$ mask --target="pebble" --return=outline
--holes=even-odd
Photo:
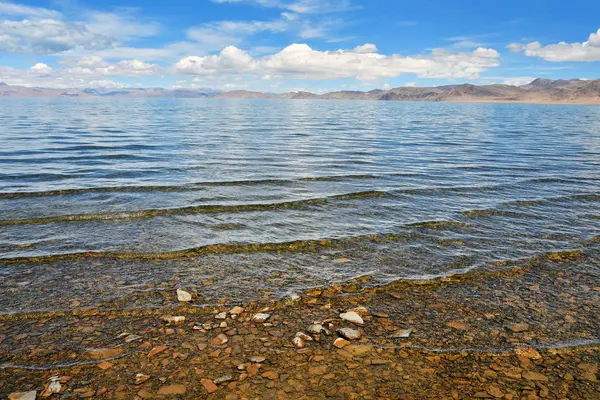
[[[240,307],[241,306],[237,306],[233,308],[229,311],[230,314],[235,315],[239,315],[243,313],[244,312],[244,308]]]
[[[180,289],[177,289],[177,295],[178,301],[183,302],[188,302],[192,301],[192,295],[188,292],[184,290]]]
[[[308,335],[303,332],[297,332],[295,336],[302,339],[302,340],[307,341],[313,341],[313,339],[312,337]]]
[[[399,329],[394,333],[392,337],[395,338],[406,338],[410,337],[411,333],[412,333],[412,329]]]
[[[214,318],[220,320],[225,320],[227,317],[227,312],[222,312],[218,314],[216,314]]]
[[[335,347],[340,349],[351,343],[347,340],[342,338],[337,338],[334,342],[333,344]]]
[[[173,385],[164,386],[159,389],[158,394],[159,395],[172,395],[185,394],[186,390],[186,386],[179,384],[171,384]]]
[[[16,392],[9,395],[8,398],[10,400],[35,400],[36,398],[37,392],[35,391],[30,391],[28,392]]]
[[[202,385],[208,393],[213,393],[217,391],[219,389],[218,388],[214,382],[212,380],[208,379],[205,378],[200,381]]]
[[[223,376],[214,380],[214,382],[216,385],[220,385],[220,384],[233,381],[233,377],[230,375],[227,375]]]
[[[533,381],[544,381],[544,382],[548,381],[548,377],[540,373],[539,373],[532,371],[526,371],[522,373],[522,377],[525,379]]]
[[[259,314],[255,314],[252,318],[252,321],[260,323],[267,321],[270,317],[271,316],[270,314],[262,313],[257,313]]]
[[[325,329],[322,325],[318,324],[312,324],[314,325],[310,325],[307,330],[311,333],[315,334],[319,334],[323,331],[325,331],[325,333],[327,333]]]
[[[296,335],[292,341],[295,347],[300,349],[305,347],[305,343],[303,339],[297,336]]]
[[[340,318],[341,318],[346,321],[351,322],[358,325],[363,325],[364,321],[361,316],[357,313],[353,311],[351,311],[344,313],[340,314]]]
[[[158,354],[168,349],[168,346],[156,346],[148,353],[147,357],[150,358],[157,354]]]
[[[162,319],[168,323],[175,324],[182,323],[186,320],[185,316],[166,316]]]
[[[351,340],[357,340],[361,338],[361,333],[357,330],[350,328],[342,328],[337,331],[343,338]]]
[[[136,376],[135,385],[139,385],[147,381],[147,380],[151,377],[142,373],[137,373]]]
[[[251,357],[250,360],[253,363],[259,363],[259,364],[265,361],[266,359],[265,357],[261,356],[253,356],[255,357]]]

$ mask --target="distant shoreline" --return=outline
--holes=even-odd
[[[577,79],[561,80],[537,79],[524,86],[515,86],[500,84],[482,85],[464,84],[433,87],[403,87],[386,90],[379,89],[366,92],[360,91],[338,91],[320,94],[303,91],[291,92],[277,94],[241,90],[226,92],[210,89],[173,89],[151,88],[124,88],[114,89],[104,88],[70,89],[36,88],[9,85],[0,83],[0,98],[189,98],[266,99],[319,100],[362,100],[395,101],[446,102],[522,104],[559,104],[582,105],[600,105],[600,80],[583,80]]]

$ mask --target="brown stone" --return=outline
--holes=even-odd
[[[538,373],[534,371],[526,371],[522,373],[522,377],[525,379],[533,381],[540,381],[544,382],[548,381],[548,377],[540,373]]]
[[[170,347],[166,346],[156,346],[148,353],[147,357],[150,358],[168,349]]]
[[[277,372],[273,371],[268,371],[264,373],[261,376],[268,379],[273,380],[278,379],[279,375]]]
[[[186,386],[181,384],[171,384],[173,385],[164,386],[159,389],[158,394],[159,395],[176,395],[185,394],[186,390]]]
[[[500,398],[504,397],[504,393],[502,391],[499,386],[493,384],[489,384],[486,389],[487,393],[491,395],[496,398]]]
[[[110,348],[106,348],[104,349],[98,349],[90,350],[88,353],[92,359],[97,360],[112,358],[117,357],[123,354],[124,350],[119,348],[109,349]]]
[[[251,364],[247,366],[247,372],[249,377],[253,377],[253,376],[257,375],[260,368],[260,365],[258,364]]]
[[[204,378],[206,379],[201,379],[201,383],[202,385],[209,394],[212,393],[216,392],[218,389],[217,385],[212,381],[212,380]]]
[[[470,325],[456,321],[452,321],[452,322],[447,323],[447,326],[459,330],[468,330],[470,327]]]

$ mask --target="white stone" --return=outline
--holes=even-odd
[[[227,318],[227,312],[222,312],[220,313],[216,315],[215,314],[215,319],[218,319],[223,320]]]
[[[349,340],[357,340],[361,338],[361,336],[360,332],[351,328],[342,328],[338,330],[338,333],[343,337]]]
[[[270,314],[262,313],[258,313],[253,316],[252,319],[255,322],[260,322],[258,323],[264,322],[269,319],[271,315]]]
[[[297,332],[296,335],[296,337],[300,338],[305,341],[313,341],[313,338],[305,333],[303,332]]]
[[[292,341],[295,347],[300,348],[304,348],[305,346],[305,344],[302,338],[295,336],[297,337],[294,337],[293,341]]]
[[[406,338],[410,337],[411,333],[412,333],[412,329],[399,329],[394,333],[393,338]]]
[[[357,313],[353,311],[351,311],[344,313],[340,314],[340,318],[341,318],[346,321],[351,322],[358,325],[363,325],[364,321],[361,316]]]
[[[184,290],[180,289],[177,289],[177,297],[180,302],[188,302],[192,301],[192,295],[188,292]]]
[[[312,324],[314,325],[310,325],[307,330],[311,333],[315,334],[319,334],[326,329],[321,325],[319,324]]]

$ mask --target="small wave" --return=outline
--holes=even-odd
[[[229,205],[201,205],[177,208],[161,209],[153,209],[107,213],[61,215],[57,216],[25,219],[9,220],[0,220],[0,226],[34,225],[61,222],[104,221],[111,221],[135,219],[145,219],[160,216],[208,213],[232,213],[258,211],[264,211],[284,209],[294,209],[317,205],[322,205],[332,201],[339,201],[383,197],[388,193],[381,191],[364,191],[319,198],[273,203]]]

